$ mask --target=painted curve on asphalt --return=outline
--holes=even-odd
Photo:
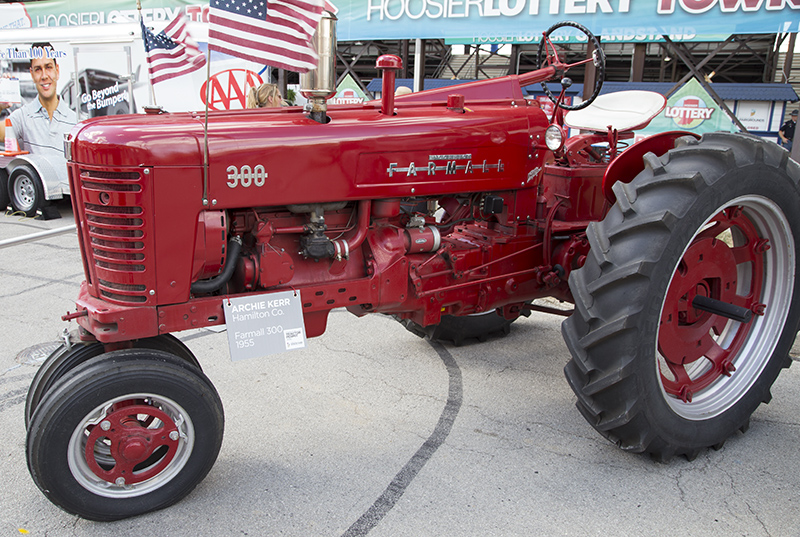
[[[448,437],[461,406],[463,397],[463,390],[461,370],[453,357],[440,342],[430,341],[431,345],[445,364],[448,373],[449,381],[448,398],[433,432],[417,451],[396,475],[383,492],[366,512],[343,533],[341,537],[362,537],[367,535],[384,517],[392,509],[419,472]]]

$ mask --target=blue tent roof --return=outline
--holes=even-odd
[[[424,90],[436,89],[464,83],[474,81],[473,79],[451,80],[453,79],[425,79],[423,87]],[[367,84],[367,90],[371,92],[380,92],[382,88],[382,79],[378,78],[374,78]],[[404,86],[413,89],[413,85],[414,80],[410,78],[397,78],[396,81],[395,87]]]
[[[797,102],[800,98],[790,84],[770,83],[759,84],[739,83],[713,83],[712,87],[723,100],[764,101],[780,101]],[[675,85],[671,83],[630,82],[605,82],[600,94],[629,90],[636,90],[653,91],[665,95]],[[424,89],[435,89],[470,82],[474,80],[424,79]],[[544,94],[539,83],[523,87],[523,92],[527,95],[539,95]],[[381,78],[375,78],[367,84],[367,89],[372,92],[381,92]],[[573,84],[567,91],[567,95],[583,95],[583,84]],[[396,79],[396,86],[406,86],[413,89],[413,79]],[[549,83],[551,91],[560,92],[560,83]]]
[[[712,83],[711,86],[718,95],[724,100],[765,101],[787,101],[794,102],[800,99],[790,84],[770,83],[753,84],[749,83]],[[658,92],[664,95],[673,87],[675,83],[647,83],[625,82],[605,82],[600,94],[628,90],[641,90]]]

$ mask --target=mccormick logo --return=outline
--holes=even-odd
[[[676,125],[682,128],[691,129],[697,127],[705,120],[710,119],[715,109],[707,107],[705,103],[701,98],[694,96],[682,97],[674,106],[667,106],[665,109],[665,117],[673,119]]]

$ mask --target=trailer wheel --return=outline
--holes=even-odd
[[[222,441],[224,422],[222,405],[217,392],[204,374],[182,359],[161,351],[141,349],[128,349],[107,353],[89,360],[64,375],[44,397],[35,412],[28,431],[27,450],[28,468],[35,483],[51,501],[66,511],[91,520],[110,521],[138,515],[172,505],[187,495],[208,473],[216,460]]]
[[[30,385],[26,399],[24,420],[27,429],[33,414],[42,398],[62,376],[77,366],[105,352],[103,345],[97,342],[88,343],[75,340],[76,336],[70,335],[72,339],[69,349],[64,343],[53,351],[38,369]],[[201,366],[190,350],[179,340],[170,334],[163,334],[155,337],[138,340],[133,343],[134,348],[158,350],[175,355],[202,370]]]
[[[771,398],[770,389],[782,368],[790,366],[788,352],[795,338],[800,317],[797,280],[800,233],[800,188],[800,167],[778,146],[751,136],[714,133],[697,140],[679,139],[678,147],[660,158],[651,153],[644,156],[645,168],[630,184],[614,184],[617,201],[603,221],[589,226],[590,254],[584,267],[572,273],[569,281],[577,310],[561,327],[572,356],[564,371],[583,415],[596,430],[625,450],[650,453],[655,459],[665,461],[678,454],[691,459],[708,446],[718,448],[737,430],[746,431],[754,409]]]
[[[508,320],[494,311],[490,311],[471,315],[461,316],[443,315],[439,324],[424,327],[410,320],[400,320],[401,324],[409,331],[418,336],[423,338],[427,337],[434,341],[448,341],[458,346],[469,340],[474,339],[480,342],[484,342],[493,337],[509,335],[511,325],[516,319]]]
[[[15,211],[24,213],[25,216],[32,217],[36,216],[37,211],[47,204],[45,198],[41,181],[38,175],[33,169],[26,165],[18,165],[11,173],[8,182],[8,195],[10,199],[10,204]]]

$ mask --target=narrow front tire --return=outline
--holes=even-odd
[[[212,468],[221,447],[224,424],[222,404],[216,391],[202,372],[184,360],[162,351],[142,349],[125,349],[94,357],[65,374],[44,396],[34,414],[28,429],[27,446],[28,468],[35,483],[52,502],[66,511],[91,520],[108,521],[139,515],[172,505],[190,493]]]

